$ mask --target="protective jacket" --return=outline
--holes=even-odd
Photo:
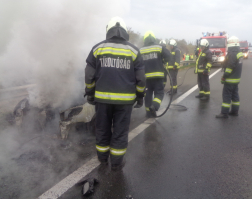
[[[143,62],[142,57],[137,47],[126,41],[126,39],[117,34],[117,36],[107,36],[107,40],[101,42],[94,46],[88,56],[86,60],[87,64],[85,71],[86,95],[95,95],[95,101],[97,102],[111,104],[134,104],[136,96],[140,98],[144,97],[145,89],[145,75]]]
[[[241,76],[242,69],[243,53],[241,52],[239,47],[229,47],[228,49],[228,53],[226,56],[226,58],[224,64],[225,71],[223,76],[225,79],[225,83],[223,84],[239,84]]]
[[[147,79],[152,78],[164,78],[164,69],[163,64],[168,62],[170,59],[170,53],[168,49],[167,49],[163,46],[157,44],[156,45],[154,41],[149,41],[151,42],[145,42],[145,46],[144,47],[140,49],[141,55],[142,53],[143,60],[145,67],[145,74]]]
[[[195,56],[198,57],[199,55],[199,49],[198,47],[195,51]]]
[[[170,60],[168,64],[168,67],[166,68],[171,69],[179,69],[180,67],[180,50],[176,47],[174,46],[172,50],[171,51],[171,56]]]
[[[212,68],[212,54],[210,50],[208,49],[210,48],[205,48],[204,50],[200,52],[199,56],[196,62],[196,66],[195,73],[203,73],[204,70],[208,70],[209,73],[210,71],[211,66]]]

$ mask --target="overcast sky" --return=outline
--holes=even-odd
[[[179,39],[184,39],[192,41],[202,36],[202,32],[212,32],[227,31],[230,36],[235,35],[241,40],[247,40],[252,42],[252,30],[251,26],[252,12],[252,0],[246,0],[189,0],[166,1],[164,0],[132,0],[130,3],[130,7],[123,17],[125,19],[127,26],[132,27],[132,29],[141,33],[142,34],[148,30],[153,30],[157,38],[169,38],[171,37]]]

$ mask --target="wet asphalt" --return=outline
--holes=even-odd
[[[126,161],[126,165],[122,172],[111,172],[109,167],[101,167],[95,170],[86,177],[96,178],[101,182],[97,186],[93,195],[85,198],[100,199],[123,199],[130,195],[135,199],[156,199],[179,198],[183,199],[192,198],[198,199],[203,198],[209,199],[214,198],[252,198],[252,107],[250,103],[252,98],[251,88],[252,60],[244,60],[242,79],[239,89],[240,89],[241,105],[239,117],[231,117],[227,119],[216,119],[215,115],[220,113],[222,98],[222,90],[223,86],[220,82],[222,73],[219,73],[210,80],[211,84],[211,99],[207,102],[202,102],[194,97],[199,91],[195,91],[179,104],[187,106],[188,110],[183,112],[175,110],[171,110],[163,117],[158,120],[129,143],[127,153],[125,157]],[[59,198],[81,198],[81,187],[74,187]]]
[[[252,98],[251,89],[252,59],[244,60],[242,79],[240,86],[241,107],[239,117],[231,117],[227,119],[216,119],[215,115],[220,113],[222,99],[221,94],[223,86],[220,82],[221,74],[220,72],[210,80],[211,96],[209,102],[202,102],[194,97],[199,91],[194,92],[179,103],[188,107],[188,111],[169,110],[166,115],[159,119],[145,130],[129,143],[128,149],[125,157],[126,165],[121,172],[111,172],[109,167],[98,167],[85,178],[97,178],[100,182],[95,188],[94,194],[86,198],[99,199],[123,199],[130,195],[135,199],[174,198],[252,198],[252,107],[250,103]],[[0,198],[24,198],[28,199],[37,197],[84,164],[95,155],[95,136],[87,132],[72,131],[68,141],[61,141],[55,137],[55,133],[48,133],[31,141],[29,145],[22,145],[31,136],[27,133],[19,139],[18,132],[9,130],[5,134],[12,132],[13,136],[9,134],[8,139],[14,142],[15,148],[6,147],[5,155],[0,156]],[[186,75],[184,84],[180,87],[175,99],[194,86],[197,78],[191,68]],[[145,112],[143,108],[133,111],[130,127],[131,131],[145,120]],[[75,186],[60,197],[62,199],[81,198],[81,186]],[[182,82],[186,70],[181,70],[178,76],[178,85]],[[212,72],[218,69],[213,68]],[[2,150],[4,145],[2,140],[2,146]]]

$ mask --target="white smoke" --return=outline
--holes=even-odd
[[[93,45],[105,39],[105,28],[107,23],[110,18],[117,15],[122,17],[129,11],[130,1],[106,0],[95,1],[91,0],[24,0],[14,1],[0,0],[0,13],[1,11],[0,26],[1,31],[0,38],[0,85],[4,88],[30,83],[38,85],[33,90],[29,91],[31,104],[38,107],[43,107],[49,105],[54,108],[62,106],[67,107],[80,95],[81,89],[84,89],[84,84],[77,80],[84,76],[85,60]]]

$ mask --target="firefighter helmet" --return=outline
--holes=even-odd
[[[115,17],[111,18],[107,25],[106,29],[107,33],[111,28],[118,26],[116,27],[120,27],[123,28],[126,32],[127,30],[127,28],[125,23],[122,18],[118,17]]]
[[[209,43],[207,39],[202,39],[200,42],[200,46],[208,47],[209,45]]]
[[[156,38],[153,32],[151,31],[147,31],[144,36],[144,40],[148,37],[150,36],[154,38],[155,40]]]
[[[177,46],[177,44],[176,40],[172,39],[169,41],[169,45],[173,46]]]
[[[159,44],[161,45],[165,45],[166,47],[166,41],[165,40],[161,40]]]
[[[227,47],[233,47],[240,46],[239,41],[239,39],[237,37],[234,36],[230,37],[227,41]]]

